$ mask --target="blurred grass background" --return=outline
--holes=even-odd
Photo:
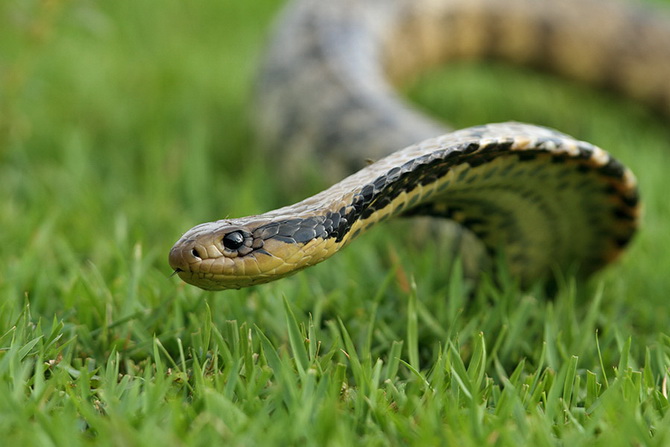
[[[523,293],[504,281],[501,289],[486,284],[474,295],[441,253],[445,245],[413,246],[401,237],[413,229],[407,221],[376,229],[329,262],[280,282],[248,290],[205,293],[168,276],[167,251],[183,231],[202,221],[261,212],[313,193],[323,186],[313,182],[304,191],[278,192],[282,174],[267,164],[253,137],[249,94],[268,28],[280,5],[277,1],[160,1],[8,0],[0,3],[0,393],[0,432],[8,442],[38,445],[130,445],[151,442],[185,445],[226,441],[238,444],[265,442],[318,444],[362,441],[384,444],[458,442],[462,445],[611,441],[629,444],[668,440],[667,393],[664,388],[669,360],[667,297],[670,290],[670,202],[666,197],[670,133],[665,119],[627,100],[548,76],[499,65],[458,64],[408,86],[407,95],[425,109],[459,127],[494,121],[516,120],[548,125],[606,148],[637,172],[646,208],[643,229],[624,259],[586,285],[569,281],[553,301],[536,291]]]

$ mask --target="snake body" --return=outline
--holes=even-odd
[[[280,278],[327,259],[375,223],[397,215],[425,214],[453,219],[477,235],[491,254],[502,251],[512,274],[525,283],[550,277],[556,269],[572,268],[585,276],[617,258],[634,234],[640,217],[637,184],[631,172],[602,149],[548,128],[520,123],[489,124],[452,132],[406,105],[391,86],[428,67],[454,59],[493,57],[555,71],[566,76],[617,90],[664,113],[670,113],[670,22],[661,15],[626,4],[587,0],[548,1],[522,0],[300,0],[290,4],[278,22],[260,73],[256,114],[261,136],[273,154],[279,153],[286,169],[311,158],[328,159],[333,172],[359,169],[369,157],[379,160],[322,192],[293,205],[259,215],[200,224],[183,234],[168,256],[172,268],[186,282],[211,290],[246,287]]]

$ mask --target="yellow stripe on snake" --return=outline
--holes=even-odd
[[[640,213],[636,180],[631,172],[602,149],[551,129],[522,123],[489,124],[452,132],[408,106],[392,88],[425,68],[458,59],[495,58],[546,70],[620,92],[666,114],[670,113],[670,20],[661,13],[625,3],[583,0],[301,0],[291,3],[279,19],[262,67],[258,84],[256,118],[262,140],[285,166],[328,160],[328,170],[360,170],[330,188],[299,203],[259,215],[200,224],[185,233],[170,251],[169,264],[185,282],[210,290],[246,287],[279,279],[327,259],[377,222],[394,216],[424,214],[452,219],[472,231],[492,255],[502,252],[510,273],[524,283],[549,279],[557,270],[573,269],[584,277],[617,258],[636,232]],[[367,158],[380,160],[363,168]]]

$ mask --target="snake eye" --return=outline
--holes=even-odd
[[[224,247],[230,250],[236,250],[243,245],[244,241],[244,237],[242,233],[237,231],[226,234],[223,238],[223,243]]]

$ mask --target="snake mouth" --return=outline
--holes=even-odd
[[[175,267],[170,277],[178,276],[179,278],[187,283],[195,285],[206,290],[219,290],[222,288],[216,285],[215,275],[207,273],[194,271],[190,269],[186,269],[179,267]]]

